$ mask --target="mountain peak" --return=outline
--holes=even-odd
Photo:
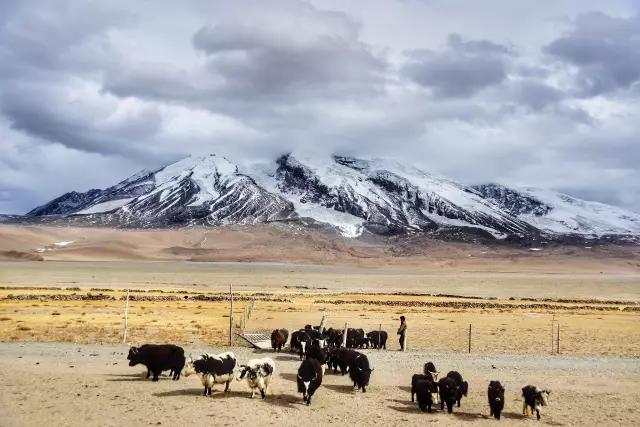
[[[153,171],[144,170],[104,190],[91,190],[85,193],[70,192],[32,211],[27,216],[38,217],[56,215],[90,223],[134,227],[152,227],[193,225],[246,224],[293,220],[306,224],[314,223],[331,227],[346,236],[356,237],[365,232],[376,234],[410,234],[423,232],[480,234],[490,238],[560,238],[567,235],[593,238],[611,235],[640,236],[640,215],[600,203],[583,201],[564,194],[541,189],[509,187],[495,183],[467,186],[391,159],[363,159],[341,155],[325,156],[294,152],[281,156],[273,163],[245,165],[241,168],[227,158],[213,154],[187,157]]]

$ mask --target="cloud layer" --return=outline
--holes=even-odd
[[[640,211],[640,18],[633,2],[559,1],[527,11],[508,2],[490,0],[483,10],[455,7],[456,1],[349,2],[306,2],[301,0],[152,2],[60,2],[7,0],[0,7],[0,212],[21,213],[65,191],[107,186],[133,172],[194,153],[217,152],[242,161],[271,158],[294,149],[396,158],[468,183],[495,181],[552,188]],[[520,29],[513,23],[528,14]]]

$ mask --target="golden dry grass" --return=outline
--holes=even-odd
[[[640,312],[623,312],[621,306],[603,303],[594,305],[608,310],[579,309],[577,303],[552,303],[558,308],[522,308],[523,304],[539,304],[520,300],[486,300],[408,295],[386,295],[291,293],[272,293],[291,302],[257,301],[251,318],[247,320],[247,329],[298,328],[308,323],[317,324],[324,309],[329,313],[329,326],[342,327],[346,321],[353,327],[361,327],[368,331],[382,327],[390,333],[389,348],[397,348],[395,331],[400,313],[407,316],[410,327],[409,343],[411,348],[466,351],[468,343],[468,326],[472,324],[472,352],[543,353],[550,351],[550,321],[554,316],[561,326],[561,353],[640,356]],[[91,343],[116,343],[122,341],[124,301],[106,301],[8,300],[7,295],[30,294],[45,295],[83,293],[87,291],[5,289],[0,292],[0,341],[61,341]],[[196,345],[223,345],[227,343],[229,319],[229,302],[188,301],[131,301],[129,312],[129,341],[134,343],[151,342],[171,342]],[[487,303],[503,303],[506,307],[453,309],[445,307],[412,307],[363,304],[363,300],[403,304],[408,301],[427,302],[467,301],[473,304]],[[235,302],[235,319],[238,327],[247,302]],[[348,302],[344,304],[317,303],[319,300]],[[111,291],[104,293],[119,298],[123,292]],[[143,295],[183,295],[150,292]]]

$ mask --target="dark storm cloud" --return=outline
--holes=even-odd
[[[257,29],[242,25],[231,26],[227,24],[201,28],[194,36],[194,46],[209,56],[208,69],[223,79],[225,86],[224,92],[229,96],[268,97],[275,95],[279,97],[291,95],[298,96],[332,96],[339,95],[347,97],[353,94],[369,93],[382,83],[382,74],[385,68],[385,62],[371,53],[366,46],[357,40],[357,33],[338,34],[324,33],[310,35],[307,40],[298,40],[270,28]]]
[[[149,155],[149,152],[134,144],[130,141],[152,138],[158,130],[160,118],[154,108],[142,109],[119,118],[105,117],[105,113],[109,114],[113,112],[96,108],[84,99],[78,99],[74,101],[65,101],[65,94],[49,87],[21,85],[16,85],[2,91],[1,108],[6,117],[10,120],[12,128],[20,130],[43,140],[55,142],[76,150],[111,155],[115,154],[132,155]]]
[[[280,104],[293,104],[332,98],[346,100],[383,93],[388,64],[383,55],[377,53],[360,39],[359,25],[343,13],[322,11],[304,3],[287,2],[290,8],[283,17],[269,12],[256,21],[242,15],[195,29],[191,43],[184,47],[200,54],[194,65],[185,67],[171,63],[134,63],[106,73],[103,90],[121,96],[132,96],[178,103],[234,115],[269,115],[267,110]]]
[[[439,51],[425,50],[408,52],[409,63],[404,66],[403,73],[418,84],[430,88],[437,97],[464,97],[472,95],[483,89],[500,83],[506,79],[508,70],[508,58],[515,54],[509,47],[486,40],[473,40],[465,41],[458,34],[453,34],[449,37],[446,49]]]
[[[577,83],[584,95],[593,96],[622,89],[628,89],[640,82],[640,16],[627,19],[612,17],[600,12],[593,12],[579,15],[573,23],[573,28],[565,35],[556,39],[545,47],[545,52],[561,61],[578,68]]]

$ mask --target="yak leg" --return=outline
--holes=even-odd
[[[228,392],[229,390],[231,380],[230,382],[230,380],[226,382],[225,388],[224,392]]]

